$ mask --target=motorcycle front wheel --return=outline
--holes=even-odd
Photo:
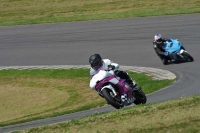
[[[162,61],[163,64],[166,65],[168,64],[168,59],[167,58],[163,58]]]
[[[117,101],[113,98],[113,95],[111,90],[105,88],[105,89],[102,90],[102,93],[107,102],[111,105],[117,109],[123,108],[124,107],[123,103],[121,103]]]
[[[182,54],[182,55],[187,61],[192,62],[194,60],[192,56],[188,53],[184,51]]]

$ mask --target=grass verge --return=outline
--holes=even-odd
[[[140,1],[136,0],[97,0],[93,1],[89,0],[46,0],[3,0],[0,4],[0,26],[11,25],[34,24],[44,23],[67,22],[75,21],[92,20],[96,20],[118,18],[143,17],[146,16],[171,15],[178,14],[183,14],[200,13],[200,4],[199,0],[172,0],[174,1],[168,0],[163,1],[157,0],[144,0]]]
[[[91,90],[89,87],[89,69],[79,69],[57,70],[39,70],[4,70],[0,71],[0,106],[1,104],[0,113],[0,126],[4,126],[14,124],[40,119],[81,111],[106,105],[106,101],[98,95],[96,91]],[[151,77],[141,74],[130,72],[130,76],[135,79],[139,86],[141,86],[146,94],[150,93],[172,84],[175,80],[152,80]]]
[[[14,133],[39,133],[37,132],[44,133],[64,132],[67,133],[87,133],[88,131],[91,133],[156,133],[196,133],[200,133],[200,116],[199,114],[200,110],[200,106],[198,106],[200,103],[200,95],[196,96],[177,99],[176,100],[168,101],[162,103],[150,104],[135,106],[130,108],[126,108],[107,113],[96,114],[92,116],[87,117],[68,121],[63,123],[34,128],[13,132]]]

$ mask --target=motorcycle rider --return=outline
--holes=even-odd
[[[90,78],[91,80],[93,76],[98,73],[99,70],[114,70],[115,75],[123,79],[126,79],[127,83],[133,88],[137,86],[136,84],[125,71],[118,70],[119,66],[119,64],[115,63],[112,61],[108,59],[102,59],[100,55],[98,54],[94,54],[90,56],[89,60],[90,66],[91,64],[90,73]],[[127,100],[127,96],[128,95],[125,94],[121,95],[121,97],[122,101],[126,101]]]
[[[154,49],[156,52],[158,56],[159,56],[163,63],[164,64],[166,65],[168,62],[168,60],[172,60],[170,58],[170,53],[166,51],[165,52],[164,46],[165,48],[165,42],[169,39],[162,38],[162,35],[161,34],[158,34],[154,35],[153,45]]]

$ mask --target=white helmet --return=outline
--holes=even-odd
[[[161,44],[162,42],[162,38],[161,34],[157,34],[154,36],[154,40],[157,44]]]

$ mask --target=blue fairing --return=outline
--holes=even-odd
[[[163,47],[165,50],[166,51],[171,53],[175,53],[179,52],[182,46],[182,44],[176,39],[169,39],[165,44]]]

